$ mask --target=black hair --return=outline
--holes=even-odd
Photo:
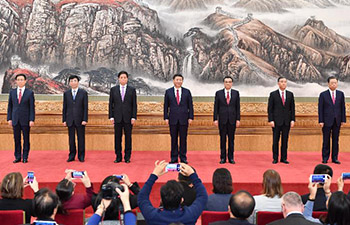
[[[182,185],[178,182],[174,180],[169,180],[166,184],[162,186],[160,191],[161,193],[161,198],[164,209],[169,210],[174,210],[180,207],[181,201],[183,197],[184,191],[184,189]]]
[[[27,79],[26,75],[22,73],[19,74],[18,73],[15,77],[15,80],[20,76],[24,77],[25,81]]]
[[[230,171],[225,168],[219,168],[214,171],[212,179],[213,188],[213,192],[217,194],[228,194],[232,193],[233,189],[232,179]]]
[[[350,225],[350,201],[348,197],[341,191],[338,191],[333,193],[329,199],[328,206],[328,213],[326,217],[325,222],[326,224],[335,225]]]
[[[34,206],[33,206],[35,214],[36,215],[38,219],[43,220],[50,219],[53,214],[55,209],[58,208],[59,204],[59,200],[58,196],[49,189],[47,188],[43,188],[36,192],[33,201]]]
[[[239,191],[235,194],[231,196],[229,203],[231,212],[238,219],[242,219],[240,220],[246,219],[251,215],[255,207],[255,201],[253,197],[249,192],[242,190],[240,191]]]
[[[183,75],[179,74],[175,74],[173,77],[173,81],[176,77],[181,77],[183,81],[184,79]]]
[[[223,79],[224,82],[226,78],[227,79],[231,79],[232,83],[233,82],[233,78],[230,76],[226,75]]]
[[[331,76],[327,78],[327,82],[329,83],[331,79],[336,79],[338,82],[338,78],[334,76]]]
[[[285,79],[287,78],[283,76],[279,76],[277,80],[278,83],[281,79]]]
[[[79,82],[81,78],[79,76],[75,75],[70,75],[68,79],[68,81],[75,79],[79,80],[77,81]]]
[[[126,71],[120,71],[118,74],[118,78],[123,74],[125,74],[127,77],[128,79],[129,75]]]
[[[314,169],[314,172],[312,173],[317,174],[327,174],[332,177],[333,177],[333,171],[331,167],[327,165],[322,164],[318,164]]]
[[[74,190],[74,186],[72,182],[67,179],[63,179],[57,184],[56,189],[56,193],[59,198],[61,202],[64,202],[68,200],[72,197],[72,194]]]

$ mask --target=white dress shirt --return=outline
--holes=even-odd
[[[282,92],[284,92],[284,102],[286,102],[287,98],[286,94],[286,90],[282,91],[280,88],[279,91],[281,99],[282,99]]]
[[[25,86],[21,88],[17,87],[17,99],[19,99],[19,90],[21,89],[22,98],[25,90]]]
[[[175,87],[174,86],[175,99],[177,95],[177,90],[180,90],[179,91],[179,102],[181,102],[182,90],[181,86],[179,89],[178,89]]]
[[[334,93],[334,98],[336,101],[336,90],[332,91],[331,89],[329,89],[330,94],[332,102],[333,102],[332,96],[332,92]]]
[[[229,97],[231,101],[231,89],[228,90],[224,88],[225,100],[227,97],[227,93],[229,93]]]

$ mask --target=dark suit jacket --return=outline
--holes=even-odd
[[[217,116],[218,118],[219,116],[219,123],[224,124],[226,124],[228,120],[230,124],[235,124],[238,119],[239,122],[240,118],[240,97],[239,92],[235,90],[231,90],[231,96],[229,104],[227,104],[225,93],[223,88],[222,90],[217,91],[215,95],[214,108],[214,121],[218,120]]]
[[[17,88],[10,90],[8,103],[7,120],[12,120],[12,126],[16,126],[18,122],[23,126],[25,125],[29,126],[29,122],[35,120],[35,102],[34,95],[33,91],[32,91],[27,88],[26,87],[22,97],[20,105],[18,102],[17,92]]]
[[[229,220],[225,221],[219,221],[208,224],[210,225],[253,225],[246,220],[241,220],[230,218]]]
[[[71,89],[65,92],[64,91],[63,100],[63,107],[62,118],[63,122],[66,122],[67,126],[72,126],[74,121],[76,126],[81,126],[82,121],[84,121],[88,122],[88,96],[87,92],[83,89],[79,88],[77,94],[76,92],[76,97],[74,102],[73,100],[72,91]]]
[[[31,216],[35,216],[34,213],[33,205],[33,201],[30,199],[8,199],[4,198],[6,199],[0,199],[0,210],[21,210],[25,211],[25,219],[26,223],[30,223],[31,219]]]
[[[164,100],[164,120],[168,119],[170,125],[176,125],[179,121],[180,125],[187,125],[188,123],[188,119],[194,119],[194,115],[193,104],[191,93],[188,89],[182,87],[182,91],[181,96],[180,103],[178,106],[175,94],[174,87],[173,87],[166,90]]]
[[[327,202],[327,198],[324,191],[323,187],[319,187],[321,188],[318,188],[316,194],[313,209],[313,211],[327,211],[326,202]],[[301,196],[304,205],[307,202],[310,194],[306,194]]]
[[[275,125],[280,126],[285,125],[289,126],[291,121],[295,121],[295,105],[294,96],[292,92],[286,90],[286,98],[285,105],[283,105],[279,90],[278,90],[271,92],[269,97],[268,104],[268,120],[269,122],[274,121]]]
[[[294,213],[296,214],[291,214],[287,217],[283,219],[272,222],[267,225],[313,225],[317,224],[320,225],[317,223],[315,223],[308,220],[301,214],[298,214]]]
[[[322,92],[319,97],[318,107],[319,123],[324,123],[325,126],[329,127],[333,125],[334,119],[336,119],[337,126],[340,126],[341,122],[346,122],[345,100],[344,93],[341,91],[336,90],[336,100],[334,105],[329,90],[325,90],[327,91]]]
[[[120,90],[120,85],[111,88],[110,92],[109,103],[109,118],[114,118],[115,123],[119,123],[123,121],[122,120],[126,123],[131,123],[131,118],[137,119],[137,99],[136,92],[135,88],[131,86],[128,84],[125,92],[124,101],[122,101]]]

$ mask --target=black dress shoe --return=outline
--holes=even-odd
[[[74,158],[69,158],[67,161],[67,162],[71,162],[75,160]]]
[[[21,159],[16,159],[12,162],[15,163],[17,163],[21,161]]]
[[[116,163],[120,163],[122,160],[121,159],[119,160],[117,159],[113,162]]]
[[[188,161],[186,160],[181,160],[181,164],[182,163],[188,164]]]
[[[327,164],[327,160],[323,160],[322,162],[323,164]]]
[[[130,163],[130,160],[125,160],[125,163]]]
[[[226,160],[222,159],[220,160],[220,164],[225,164],[226,162]]]
[[[341,161],[335,160],[333,161],[331,162],[333,163],[338,164],[342,164],[339,162]]]
[[[178,160],[172,160],[168,163],[173,164],[178,163]]]
[[[278,160],[272,160],[274,161],[271,163],[276,164],[278,163]]]
[[[229,160],[230,165],[231,164],[235,164],[235,161],[233,160]]]
[[[290,163],[286,160],[281,160],[282,163],[288,164]]]
[[[28,160],[27,159],[23,159],[22,163],[23,162],[24,163],[28,163]]]
[[[80,162],[85,162],[85,160],[83,159],[79,159]]]

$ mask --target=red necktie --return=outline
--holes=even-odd
[[[22,97],[22,92],[20,88],[19,91],[18,102],[20,105]]]
[[[282,102],[284,106],[285,104],[284,92],[284,90],[282,93]]]
[[[335,100],[334,91],[332,91],[332,98],[333,104],[335,104]]]
[[[228,105],[229,105],[230,99],[229,92],[227,92],[227,95],[226,100]]]
[[[177,104],[179,105],[180,104],[180,100],[179,91],[177,88],[176,101],[177,99]]]

